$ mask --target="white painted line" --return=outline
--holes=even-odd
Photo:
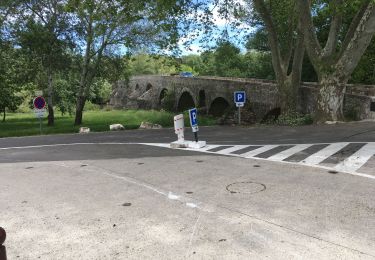
[[[330,145],[315,153],[311,155],[300,163],[302,164],[311,165],[316,165],[320,163],[340,150],[349,144],[350,143],[344,142],[346,143],[335,143]]]
[[[303,163],[299,163],[284,161],[278,161],[278,163],[280,163],[290,165],[296,165],[307,166],[315,168],[330,170],[334,169],[332,168],[334,167],[329,167],[322,165],[308,165]],[[375,176],[368,174],[361,173],[350,171],[343,170],[340,172],[344,173],[365,178],[372,179],[370,180],[375,180]],[[264,161],[271,161],[267,158],[261,158],[245,157],[243,153],[242,155],[228,153],[227,156],[235,157],[253,159]],[[211,154],[217,154],[217,152],[201,151],[201,149],[195,150],[197,149],[191,149],[187,148],[182,150],[189,151],[198,152],[200,151],[204,153]],[[271,149],[278,146],[279,145],[267,145],[266,148],[262,147],[256,150],[258,150],[263,149],[259,152],[261,153]],[[210,149],[221,146],[223,145],[211,145]],[[340,143],[339,142],[340,146],[346,147],[342,144],[344,143]],[[373,143],[368,143],[374,145],[375,145],[375,142],[371,142]],[[349,142],[352,143],[360,143],[358,142]],[[331,145],[335,145],[338,143],[334,143]],[[328,144],[326,143],[319,143],[322,144]],[[316,144],[310,144],[311,146]],[[348,144],[350,143],[346,143],[344,144]]]
[[[153,146],[157,147],[170,148],[170,144],[166,143],[141,143],[142,145]]]
[[[235,146],[224,149],[217,152],[219,154],[230,154],[232,152],[245,148],[251,146],[249,145],[235,145]]]
[[[335,167],[336,170],[341,171],[352,171],[354,172],[361,168],[374,154],[375,156],[375,143],[370,143],[365,145],[351,156],[347,158],[343,161],[337,165]],[[374,171],[375,173],[375,168]]]
[[[224,145],[206,145],[205,147],[197,149],[192,149],[192,151],[197,151],[202,152],[207,151],[211,149],[213,149]]]
[[[277,147],[280,145],[266,145],[264,146],[263,146],[259,148],[248,152],[240,155],[241,157],[250,158],[267,151]]]
[[[312,146],[311,144],[301,144],[299,145],[295,145],[295,146],[283,151],[272,156],[268,158],[269,160],[280,161],[284,160],[293,155],[308,148]]]
[[[70,143],[68,144],[58,144],[42,145],[24,146],[12,147],[8,147],[0,148],[0,150],[4,150],[19,149],[25,149],[38,148],[51,147],[66,146],[70,146],[89,145],[130,145],[139,144],[137,143]]]

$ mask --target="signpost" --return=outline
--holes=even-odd
[[[40,126],[40,134],[42,134],[42,118],[44,117],[45,113],[45,108],[46,104],[45,99],[41,96],[37,96],[33,101],[34,108],[34,112],[36,116],[39,120]]]
[[[238,123],[240,126],[241,122],[241,107],[243,107],[246,101],[246,92],[244,91],[235,91],[234,94],[234,101],[236,105],[237,108],[238,106]]]
[[[184,119],[183,114],[181,114],[174,117],[174,122],[175,134],[177,134],[178,138],[178,143],[184,143]]]
[[[197,109],[195,108],[191,109],[189,111],[190,124],[192,128],[193,134],[194,132],[195,141],[198,142],[198,133],[199,129],[198,126]]]
[[[198,130],[199,132],[198,123],[198,115],[197,110],[198,109],[194,108],[188,111],[189,113],[190,123],[195,137],[195,141],[185,141],[184,136],[184,119],[183,114],[177,115],[174,118],[174,124],[175,132],[178,136],[178,140],[170,144],[170,147],[173,148],[177,149],[182,148],[199,149],[207,145],[205,141],[198,141]]]

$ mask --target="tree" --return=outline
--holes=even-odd
[[[131,74],[134,75],[151,75],[156,73],[154,69],[154,64],[153,66],[154,60],[148,54],[144,53],[139,53],[131,58],[130,62],[130,66]]]
[[[290,110],[295,110],[297,105],[298,89],[300,85],[302,64],[304,55],[304,37],[298,21],[298,12],[295,0],[281,1],[277,1],[271,0],[267,1],[263,0],[252,0],[254,7],[262,21],[261,26],[266,29],[269,47],[271,51],[273,68],[275,73],[279,93],[281,109],[284,113]]]
[[[214,56],[214,52],[212,51],[204,51],[203,53],[202,51],[201,57],[203,64],[202,72],[199,74],[204,75],[216,75],[215,61]]]
[[[66,50],[69,45],[68,32],[69,28],[67,15],[64,9],[66,4],[66,0],[41,0],[37,1],[27,0],[20,0],[15,13],[18,18],[16,26],[21,28],[16,31],[18,38],[18,42],[21,46],[23,50],[28,52],[30,59],[38,60],[42,66],[44,71],[47,76],[48,94],[48,126],[54,125],[54,104],[53,100],[54,92],[53,82],[55,74],[69,63],[65,54]]]
[[[312,13],[312,6],[309,0],[298,0],[298,6],[300,13],[300,19],[301,27],[305,34],[305,46],[310,59],[318,76],[319,86],[316,121],[337,120],[343,119],[343,104],[347,81],[350,77],[370,43],[375,33],[375,2],[371,0],[351,1],[339,0],[317,2],[317,9],[328,8],[330,16],[330,27],[324,47],[319,41],[316,28],[314,25]],[[357,10],[349,25],[343,22],[344,14],[344,10],[354,7]]]
[[[5,122],[6,116],[6,111],[7,109],[12,111],[16,110],[18,105],[21,103],[21,99],[16,95],[17,89],[17,85],[12,82],[12,74],[14,74],[12,70],[14,65],[15,61],[12,48],[6,43],[0,41],[0,50],[1,48],[0,57],[0,94],[1,92],[0,99],[0,111],[3,115],[2,121]]]
[[[167,47],[169,43],[176,43],[178,34],[177,28],[179,16],[187,6],[184,1],[146,1],[124,0],[69,0],[69,10],[74,17],[77,42],[79,42],[78,46],[83,53],[83,59],[80,79],[77,96],[75,125],[80,125],[82,122],[83,110],[85,103],[90,91],[90,87],[97,73],[105,52],[114,52],[119,51],[119,46],[125,46],[128,50],[135,47],[142,48],[148,48],[156,46]]]
[[[367,49],[364,55],[362,56],[361,60],[353,73],[350,80],[351,83],[355,83],[370,84],[374,85],[375,83],[375,39],[373,39],[372,42]]]
[[[242,77],[242,61],[240,55],[240,49],[235,46],[231,43],[226,41],[219,42],[214,54],[214,59],[215,65],[216,75],[226,77]]]
[[[195,74],[196,75],[200,75],[203,69],[203,65],[204,67],[201,57],[198,55],[193,55],[193,54],[191,55],[183,56],[182,59],[182,64],[184,64],[190,67],[192,70],[191,72]]]

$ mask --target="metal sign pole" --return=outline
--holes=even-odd
[[[241,108],[239,105],[238,110],[238,124],[241,125]]]
[[[198,132],[194,132],[195,141],[198,142]]]
[[[42,119],[43,118],[39,117],[40,129],[40,135],[42,135]]]

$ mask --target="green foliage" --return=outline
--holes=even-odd
[[[243,71],[241,59],[240,54],[240,49],[235,46],[229,42],[225,41],[219,43],[215,51],[214,55],[215,69],[217,74],[221,76],[228,77],[239,77],[243,76],[241,71]]]
[[[374,38],[371,43],[364,55],[362,57],[357,67],[353,73],[350,82],[351,83],[371,84],[371,85],[375,84],[375,38]]]
[[[33,105],[32,102],[35,95],[34,95],[33,91],[28,90],[24,88],[21,92],[17,93],[17,96],[19,96],[22,102],[23,103],[20,103],[16,111],[16,112],[21,113],[31,113],[29,112],[33,109]],[[31,86],[32,89],[36,89],[36,87],[35,86]]]
[[[100,110],[100,106],[91,102],[92,101],[86,101],[84,109],[84,111],[98,111]]]
[[[245,46],[247,49],[248,50],[254,50],[264,52],[268,52],[271,50],[270,49],[268,41],[268,36],[265,29],[258,29],[257,31],[253,33],[248,37],[248,41],[246,42]]]
[[[176,60],[171,57],[165,56],[161,56],[149,55],[145,53],[140,53],[131,57],[129,63],[129,67],[131,75],[168,75],[177,72]]]
[[[139,127],[142,121],[144,121],[156,124],[160,124],[164,127],[172,127],[174,114],[168,112],[133,110],[120,110],[106,111],[101,110],[97,111],[86,111],[85,114],[86,118],[84,126],[89,127],[91,131],[96,132],[109,131],[109,124],[119,123],[124,125],[126,129],[135,129]],[[39,122],[32,113],[15,114],[13,112],[5,123],[0,123],[0,138],[14,136],[39,135]],[[77,133],[80,127],[76,126],[73,126],[74,117],[66,116],[56,115],[55,124],[53,127],[47,127],[45,118],[43,121],[43,134],[72,133]],[[215,120],[208,117],[200,116],[199,119],[200,125],[215,125]]]
[[[70,82],[68,78],[62,78],[61,76],[55,80],[54,83],[54,88],[55,90],[54,95],[55,105],[61,113],[63,117],[67,112],[70,115],[72,115],[74,111],[75,107],[75,87],[74,82]]]
[[[270,51],[261,51],[254,49],[249,50],[244,54],[233,44],[229,42],[222,42],[212,51],[203,52],[200,56],[195,57],[195,61],[194,72],[198,75],[229,77],[257,78],[266,79],[273,79],[275,78],[273,70]],[[183,56],[182,62],[187,60]],[[192,62],[188,63],[192,65]]]
[[[201,73],[203,72],[204,66],[202,59],[200,55],[186,55],[188,56],[183,56],[181,59],[182,65],[186,65],[188,67],[186,68],[191,68],[190,72],[197,76]],[[187,71],[182,68],[181,69],[183,71]]]
[[[281,125],[288,125],[292,126],[301,125],[310,125],[314,122],[313,118],[310,114],[304,115],[300,113],[296,112],[286,112],[288,113],[281,114],[277,120],[276,119],[276,124]]]
[[[271,56],[270,52],[262,52],[253,50],[247,52],[242,59],[244,64],[244,73],[245,77],[251,78],[255,78],[273,80],[275,79],[275,77],[272,65]]]
[[[92,96],[91,100],[98,104],[100,104],[102,105],[108,102],[110,98],[110,96],[112,92],[112,86],[108,81],[108,80],[101,78],[97,78],[95,82],[93,83],[92,88]]]
[[[312,115],[308,114],[302,114],[298,112],[293,111],[289,111],[280,115],[276,120],[270,120],[264,123],[267,124],[277,125],[284,126],[296,126],[313,124],[313,119]]]
[[[8,47],[10,46],[1,42],[0,43],[0,93],[1,93],[0,98],[0,112],[3,113],[3,122],[6,118],[6,110],[15,111],[22,100],[17,94],[19,90],[18,86],[12,82],[14,67],[16,65],[15,54],[12,48]]]

